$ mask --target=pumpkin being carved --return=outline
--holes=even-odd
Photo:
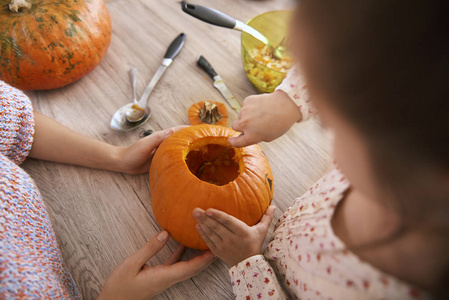
[[[163,229],[168,231],[173,239],[190,248],[205,250],[207,246],[198,233],[195,226],[197,222],[192,215],[193,208],[199,207],[203,209],[214,208],[225,212],[241,220],[250,226],[256,224],[260,219],[269,205],[273,196],[273,180],[270,166],[261,148],[257,145],[240,148],[230,147],[227,141],[228,137],[238,135],[232,129],[216,125],[197,125],[180,130],[171,136],[160,145],[153,158],[150,170],[150,189],[153,212],[158,223]]]
[[[20,89],[27,90],[42,90],[58,88],[76,81],[94,69],[101,61],[110,43],[111,35],[111,23],[109,14],[103,0],[0,0],[0,79]]]

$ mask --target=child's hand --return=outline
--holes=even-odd
[[[158,146],[167,138],[173,133],[187,126],[178,126],[165,130],[156,132],[146,137],[141,139],[134,144],[128,147],[118,148],[117,151],[117,160],[120,165],[119,171],[130,174],[138,174],[148,172],[149,170],[152,158]]]
[[[247,258],[261,253],[261,249],[275,210],[275,206],[269,206],[259,223],[251,227],[236,218],[218,210],[213,209],[209,209],[205,211],[199,208],[194,209],[193,214],[198,222],[197,229],[203,239],[214,254],[229,265],[233,266]]]
[[[183,253],[184,247],[180,246],[166,262],[165,264],[152,267],[145,263],[159,252],[165,245],[169,237],[168,233],[164,231],[155,236],[134,254],[129,257],[116,267],[108,278],[97,300],[104,299],[110,300],[127,299],[148,299],[160,293],[169,287],[177,283],[187,279],[199,273],[213,262],[215,259],[214,255],[209,251],[188,261],[177,262]]]
[[[268,142],[273,140],[279,137],[289,130],[292,125],[301,119],[301,112],[294,102],[290,99],[288,95],[282,91],[277,91],[271,94],[266,94],[250,96],[245,99],[243,107],[239,115],[237,120],[233,122],[232,127],[233,129],[244,133],[244,135],[237,137],[232,137],[228,139],[229,143],[234,147],[243,147],[263,141]]]

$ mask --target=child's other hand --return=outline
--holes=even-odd
[[[221,211],[213,209],[208,209],[205,211],[199,208],[194,209],[193,214],[198,222],[197,229],[203,239],[214,254],[225,262],[231,267],[247,258],[261,253],[261,249],[275,210],[275,206],[269,206],[258,224],[250,227],[240,220]]]
[[[169,287],[177,283],[196,275],[212,263],[215,259],[214,255],[209,251],[188,261],[177,262],[183,253],[184,247],[180,246],[164,264],[151,267],[145,263],[159,252],[167,243],[169,236],[167,232],[164,231],[155,236],[134,254],[129,257],[116,267],[108,278],[97,300],[104,299],[110,300],[133,299],[148,299],[160,293]]]
[[[158,146],[173,133],[187,126],[178,126],[169,129],[156,132],[146,137],[141,139],[134,144],[128,147],[118,148],[116,160],[120,166],[118,171],[130,174],[141,174],[149,171],[152,158]]]
[[[302,118],[300,110],[284,91],[275,91],[274,93],[251,96],[246,98],[237,120],[233,122],[232,129],[245,133],[242,136],[229,138],[228,141],[234,147],[242,147],[258,143],[262,141],[269,142],[279,137],[288,131],[293,124]]]

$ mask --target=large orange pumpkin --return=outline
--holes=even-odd
[[[26,90],[37,90],[58,88],[74,82],[94,69],[101,61],[110,43],[111,35],[111,24],[109,14],[103,0],[0,0],[0,79],[18,88]]]
[[[197,222],[192,215],[193,208],[199,207],[203,209],[214,208],[232,215],[250,225],[256,224],[260,219],[269,205],[273,196],[273,180],[270,166],[261,148],[257,145],[240,148],[230,148],[227,139],[238,134],[232,129],[216,125],[196,125],[181,130],[175,133],[161,144],[155,154],[150,170],[150,188],[153,211],[157,222],[161,227],[169,232],[173,239],[186,246],[192,248],[204,250],[207,246],[198,233],[195,226]]]

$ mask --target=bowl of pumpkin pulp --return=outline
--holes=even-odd
[[[288,72],[294,65],[294,61],[288,52],[283,55],[281,59],[275,57],[271,48],[266,45],[246,32],[242,32],[241,37],[241,52],[243,65],[246,75],[255,88],[262,93],[272,93],[275,89],[283,80],[286,76]],[[289,10],[278,10],[264,13],[257,16],[249,20],[246,24],[252,27],[265,36],[273,47],[280,45],[285,45],[288,49],[287,40],[289,21],[293,12]]]
[[[267,159],[260,146],[256,145],[240,148],[231,147],[227,141],[229,137],[239,135],[233,130],[224,126],[203,124],[185,128],[173,134],[160,145],[153,158],[150,170],[150,190],[153,212],[157,222],[163,229],[168,231],[173,239],[190,248],[204,250],[208,248],[196,229],[197,222],[192,215],[193,209],[198,207],[204,210],[211,208],[218,209],[239,219],[251,226],[259,222],[271,202],[273,195],[273,179],[271,169]]]

